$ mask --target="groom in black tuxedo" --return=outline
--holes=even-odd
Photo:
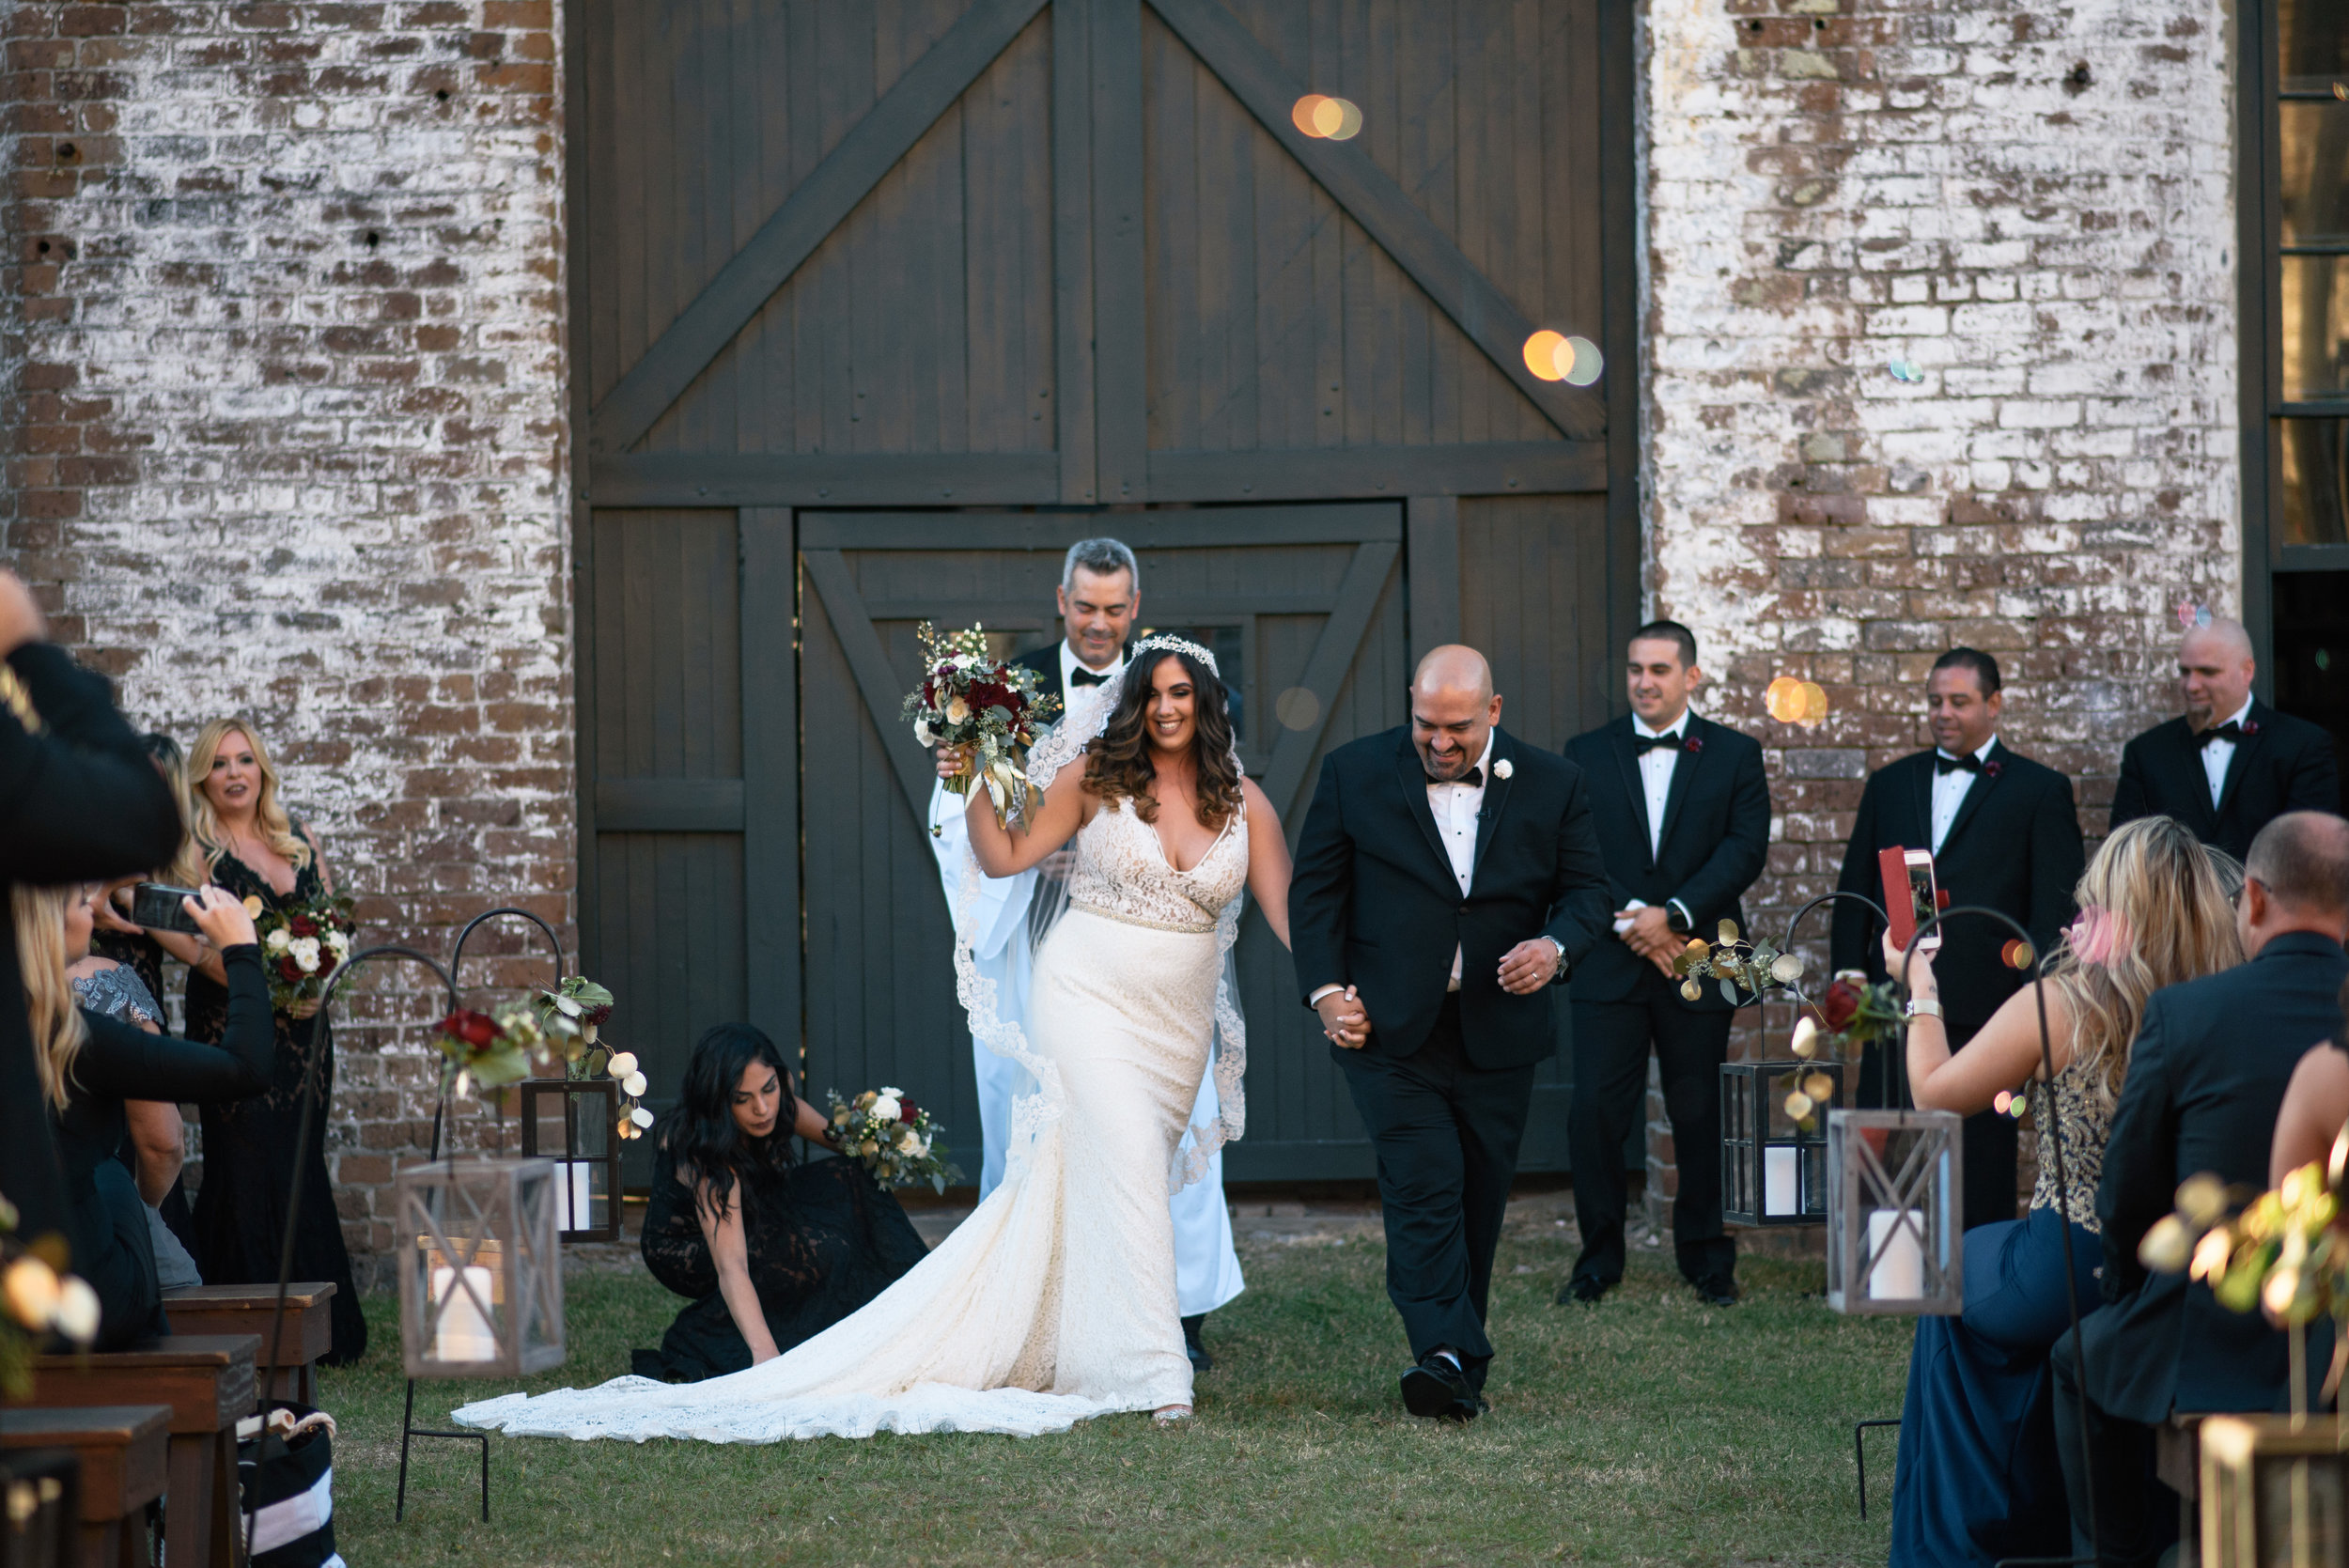
[[[1299,840],[1289,901],[1295,964],[1376,1150],[1387,1240],[1389,1295],[1402,1315],[1415,1362],[1402,1376],[1403,1400],[1413,1414],[1467,1421],[1479,1413],[1492,1348],[1484,1328],[1491,1269],[1538,1063],[1554,1050],[1553,1004],[1544,992],[1610,935],[1611,902],[1580,768],[1498,729],[1501,706],[1485,659],[1470,648],[1445,645],[1422,660],[1409,691],[1411,724],[1348,743],[1327,756]]]
[[[2006,749],[1996,735],[2002,707],[2001,676],[1995,658],[1960,646],[1938,658],[1927,679],[1928,723],[1937,745],[1887,765],[1866,782],[1837,889],[1885,901],[1877,854],[1887,846],[1931,850],[1945,908],[1983,907],[2003,912],[2024,926],[2038,955],[2050,953],[2076,912],[2072,897],[2086,862],[2071,783],[2063,773]],[[2004,961],[2010,929],[1979,916],[1958,918],[1938,928],[1945,941],[1935,961],[1952,1050],[1962,1048],[2028,976]],[[1966,1119],[1963,1147],[1965,1228],[2015,1218],[2017,1147],[2015,1123],[1987,1110]],[[1884,979],[1880,924],[1863,906],[1847,900],[1833,907],[1831,965]],[[1863,1060],[1859,1104],[1884,1105],[1883,1056],[1873,1045]]]
[[[1561,1299],[1595,1303],[1623,1278],[1626,1194],[1621,1151],[1644,1105],[1651,1042],[1658,1063],[1680,1176],[1672,1217],[1675,1254],[1684,1276],[1710,1305],[1734,1305],[1735,1244],[1723,1231],[1720,1169],[1720,1073],[1735,1011],[1708,986],[1696,1003],[1683,1000],[1672,965],[1693,933],[1710,937],[1723,917],[1746,924],[1740,899],[1766,862],[1771,809],[1761,747],[1754,738],[1694,714],[1688,699],[1702,680],[1694,634],[1679,623],[1657,620],[1634,631],[1627,649],[1627,690],[1633,712],[1568,741],[1564,754],[1584,771],[1611,889],[1616,939],[1600,942],[1578,970],[1571,991],[1574,1070],[1569,1139],[1582,1250]]]
[[[2251,642],[2239,622],[2219,620],[2189,630],[2181,642],[2176,661],[2186,712],[2135,737],[2125,747],[2110,813],[2111,828],[2146,815],[2168,815],[2186,824],[2201,841],[2243,861],[2261,829],[2289,810],[2338,811],[2341,802],[2333,738],[2320,726],[2274,709],[2252,695],[2256,666]]]

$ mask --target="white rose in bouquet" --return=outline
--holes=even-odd
[[[882,1094],[869,1109],[872,1118],[885,1122],[898,1120],[902,1109],[899,1098],[893,1092]]]
[[[922,1140],[914,1130],[908,1128],[897,1141],[896,1145],[897,1150],[908,1157],[916,1158],[920,1157],[924,1151]]]
[[[957,695],[950,700],[946,709],[946,716],[950,722],[959,725],[967,722],[971,715],[970,704],[964,697]]]
[[[348,957],[350,948],[350,940],[347,934],[339,930],[330,930],[323,939],[328,948],[331,949],[338,962]]]
[[[300,938],[289,942],[288,950],[299,968],[305,973],[313,973],[320,967],[321,942],[317,938]]]
[[[289,932],[285,927],[277,927],[269,932],[264,942],[265,950],[273,955],[282,954],[288,947],[291,939]]]
[[[939,743],[939,737],[926,718],[915,720],[914,732],[918,743],[926,749],[935,748]]]

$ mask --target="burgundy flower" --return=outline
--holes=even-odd
[[[611,1004],[587,1008],[582,1016],[582,1021],[588,1026],[599,1027],[608,1020],[614,1010]]]
[[[918,1108],[910,1099],[900,1098],[900,1123],[910,1125],[914,1122],[919,1113]]]
[[[2247,720],[2240,726],[2241,732],[2246,737],[2259,734],[2261,726],[2256,721]]]
[[[1689,754],[1695,754],[1701,753],[1703,749],[1703,742],[1700,737],[1688,736],[1684,740],[1682,746],[1683,751]]]
[[[1820,1011],[1828,1032],[1840,1033],[1844,1032],[1858,1016],[1862,1001],[1861,987],[1846,980],[1837,980],[1830,985],[1820,1000]]]
[[[289,955],[281,957],[278,961],[281,979],[288,984],[299,984],[304,977],[299,964]]]
[[[288,928],[293,938],[310,938],[319,935],[319,928],[315,921],[305,915],[294,915],[289,919]]]
[[[439,1030],[443,1035],[457,1039],[476,1049],[489,1048],[498,1038],[499,1028],[494,1019],[479,1012],[460,1008],[440,1021]]]
[[[2001,773],[2003,769],[2002,762],[1995,759],[1983,763],[1982,771],[1984,777],[1995,781]]]

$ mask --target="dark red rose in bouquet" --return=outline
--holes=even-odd
[[[500,1032],[499,1026],[493,1018],[476,1011],[461,1008],[445,1017],[437,1027],[443,1034],[457,1039],[476,1049],[487,1048],[498,1038]]]
[[[903,1123],[910,1125],[913,1123],[920,1112],[915,1104],[909,1099],[901,1098],[899,1120]]]
[[[1862,1002],[1862,991],[1860,986],[1847,980],[1838,979],[1831,983],[1822,997],[1819,1005],[1825,1027],[1829,1032],[1840,1033],[1846,1030],[1858,1016]]]
[[[290,956],[287,956],[279,958],[278,965],[280,977],[288,985],[297,985],[305,978],[298,963]]]
[[[306,915],[294,915],[288,921],[288,929],[293,938],[309,938],[319,936],[319,932],[317,923]]]

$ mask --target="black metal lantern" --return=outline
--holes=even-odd
[[[1824,1223],[1827,1214],[1826,1116],[1842,1102],[1843,1064],[1790,1060],[1724,1063],[1720,1070],[1723,1126],[1722,1203],[1725,1222],[1760,1227]]]
[[[607,1076],[590,1079],[528,1079],[520,1083],[522,1157],[551,1159],[554,1168],[553,1196],[560,1241],[616,1241],[621,1235],[622,1156],[616,1129],[619,1111],[619,1086]]]

